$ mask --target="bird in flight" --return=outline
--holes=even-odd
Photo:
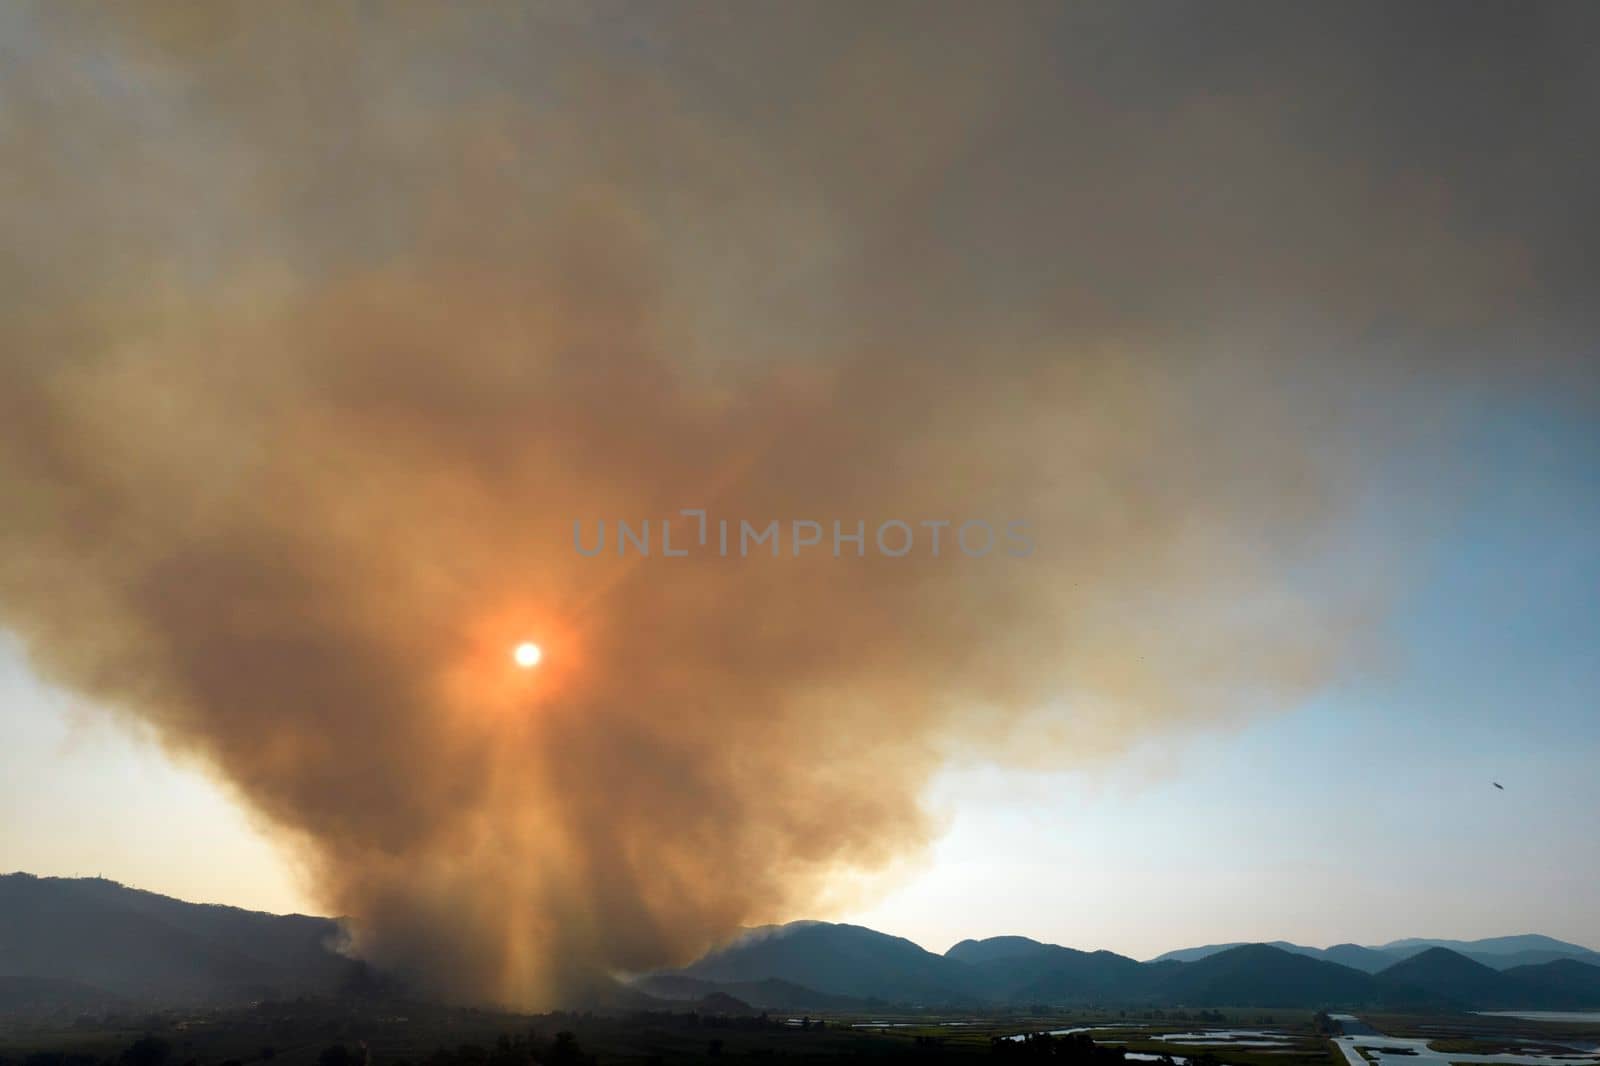
[[[1504,790],[1504,786],[1497,782],[1492,782],[1494,787],[1499,790]]]

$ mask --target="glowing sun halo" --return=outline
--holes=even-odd
[[[521,668],[530,669],[538,665],[542,657],[542,651],[538,645],[530,642],[522,642],[515,647],[512,654],[514,662]]]

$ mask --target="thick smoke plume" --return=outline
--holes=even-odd
[[[1151,734],[1283,707],[1360,662],[1402,559],[1332,550],[1358,512],[1369,457],[1429,432],[1434,388],[1547,374],[1587,389],[1585,368],[1562,357],[1592,335],[1583,271],[1596,165],[1581,130],[1594,100],[1593,8],[919,5],[11,5],[0,13],[0,494],[0,621],[20,635],[40,673],[151,724],[174,751],[209,765],[302,854],[325,906],[356,919],[359,951],[453,997],[532,1006],[574,998],[611,974],[681,962],[745,923],[804,915],[852,871],[877,871],[928,840],[920,787],[953,757],[1071,766]],[[659,523],[688,507],[734,522],[818,521],[824,542],[800,554],[661,557]],[[879,523],[1025,521],[1032,555],[929,553],[888,558],[871,541]],[[651,557],[615,554],[616,521],[657,526]],[[832,523],[868,526],[866,557],[832,555]],[[545,648],[538,671],[515,670],[509,650],[525,638]],[[604,521],[613,540],[593,559],[572,544]]]

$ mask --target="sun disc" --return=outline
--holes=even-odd
[[[538,665],[542,657],[542,652],[538,645],[530,642],[524,642],[517,645],[513,652],[513,659],[518,666],[524,669],[528,669]]]

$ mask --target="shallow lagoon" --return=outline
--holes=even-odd
[[[1337,1037],[1336,1041],[1350,1066],[1371,1066],[1358,1048],[1368,1051],[1379,1066],[1449,1066],[1453,1063],[1494,1064],[1501,1066],[1586,1066],[1600,1062],[1594,1055],[1577,1052],[1557,1055],[1513,1054],[1509,1053],[1488,1055],[1434,1051],[1426,1038],[1391,1037],[1370,1032],[1366,1034]],[[1357,1021],[1349,1016],[1335,1015],[1336,1020]]]
[[[1600,1011],[1580,1011],[1574,1012],[1552,1011],[1484,1011],[1477,1012],[1480,1016],[1499,1017],[1507,1017],[1522,1020],[1583,1023],[1600,1023]]]

